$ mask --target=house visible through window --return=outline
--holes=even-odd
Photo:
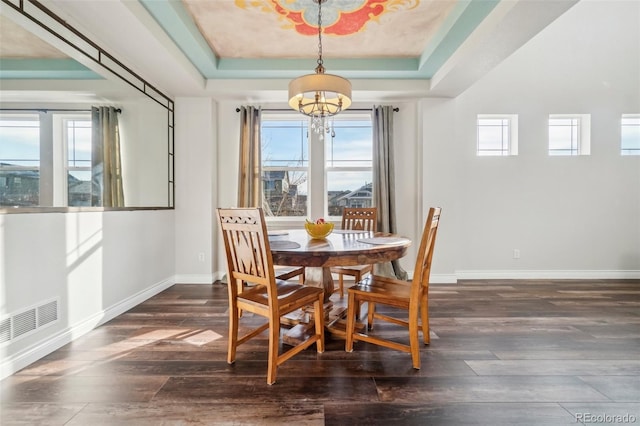
[[[587,114],[578,114],[566,115],[550,115],[548,124],[549,140],[549,155],[562,156],[590,155],[590,116]]]
[[[262,184],[265,214],[275,217],[304,217],[319,216],[341,216],[343,206],[368,207],[372,205],[372,133],[370,114],[342,114],[333,118],[327,123],[329,131],[321,134],[309,130],[309,120],[297,113],[271,113],[263,110],[261,131],[262,155]],[[325,188],[312,192],[310,188]]]
[[[517,115],[504,115],[482,114],[477,116],[477,156],[502,156],[517,155],[518,151],[517,130]]]
[[[640,114],[623,114],[621,121],[621,155],[640,155]]]

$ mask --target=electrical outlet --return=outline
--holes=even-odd
[[[198,258],[199,262],[205,262],[205,254],[202,252],[201,252],[198,254]]]
[[[514,249],[513,252],[513,259],[520,259],[520,250],[518,249]]]

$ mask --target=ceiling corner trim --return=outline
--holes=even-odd
[[[475,30],[500,2],[506,0],[492,0],[476,1],[469,0],[459,2],[422,54],[419,63],[420,73],[431,78]]]
[[[100,80],[104,78],[80,63],[72,59],[60,58],[62,59],[2,59],[2,70],[0,70],[0,79],[50,79],[54,80],[65,79]]]
[[[178,47],[189,59],[193,63],[203,76],[208,77],[215,75],[219,64],[219,58],[215,55],[184,7],[181,2],[169,0],[139,0],[143,6],[162,28]]]

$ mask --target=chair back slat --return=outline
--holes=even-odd
[[[342,221],[342,229],[350,230],[377,231],[377,208],[374,207],[370,208],[348,208],[346,206],[343,210]]]

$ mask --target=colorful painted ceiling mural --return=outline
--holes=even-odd
[[[324,34],[341,36],[350,35],[362,31],[369,22],[379,23],[380,16],[394,11],[415,9],[419,4],[421,0],[344,0],[331,2],[325,1],[322,6],[322,25]],[[271,9],[290,23],[284,27],[292,26],[300,35],[317,35],[318,5],[307,1],[267,0],[260,2],[248,2],[244,0],[236,0],[236,5],[243,9],[258,7],[267,12]]]
[[[420,56],[431,41],[436,40],[449,29],[449,21],[465,10],[466,3],[456,0],[326,0],[322,6],[324,54],[329,58],[408,58]],[[317,28],[318,4],[312,0],[182,0],[182,4],[210,47],[219,58],[312,58],[317,50]],[[151,8],[158,8],[158,2],[146,0],[145,4]],[[492,7],[496,2],[488,1]]]

